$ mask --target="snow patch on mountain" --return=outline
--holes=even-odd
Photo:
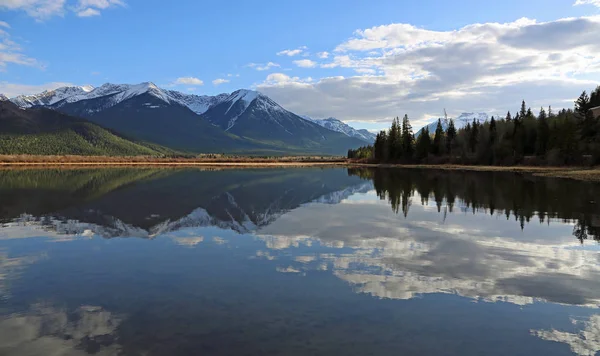
[[[199,115],[204,113],[211,107],[220,103],[226,100],[229,96],[229,94],[221,94],[214,96],[203,95],[187,94],[172,90],[168,90],[167,93],[171,99],[178,102],[183,105],[187,107],[194,112]]]
[[[22,95],[12,98],[11,101],[21,108],[29,108],[35,106],[45,106],[52,105],[67,98],[84,95],[94,90],[93,86],[67,86],[65,87],[61,87],[54,90],[46,90],[41,93],[32,95]]]
[[[349,125],[337,119],[332,117],[324,119],[314,119],[310,117],[306,116],[300,116],[306,120],[315,123],[327,129],[345,134],[347,136],[357,138],[370,143],[374,142],[375,138],[375,135],[363,129],[361,130],[357,130]]]
[[[454,125],[457,130],[466,127],[468,123],[472,123],[474,119],[475,120],[482,123],[488,120],[489,116],[485,113],[480,113],[466,112],[468,113],[463,113],[454,119]],[[438,119],[434,119],[431,123],[425,126],[418,131],[415,136],[419,136],[426,126],[431,134],[436,131]],[[447,130],[450,121],[445,119],[441,119],[440,118],[443,130]]]
[[[10,99],[3,94],[0,94],[0,101],[6,101]]]

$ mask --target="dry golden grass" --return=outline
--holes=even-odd
[[[0,155],[0,168],[8,169],[21,168],[45,168],[49,167],[72,168],[129,166],[152,167],[202,167],[206,169],[277,167],[337,166],[360,167],[391,167],[413,169],[429,169],[475,171],[515,172],[528,173],[538,176],[565,178],[589,181],[600,181],[600,167],[552,167],[530,166],[474,166],[445,164],[447,165],[427,165],[373,164],[354,161],[339,157],[301,156],[271,157],[251,157],[239,156],[205,155],[192,158],[162,158],[141,156],[129,157],[99,156],[48,156],[26,155]]]
[[[0,155],[0,166],[6,167],[29,166],[142,166],[285,166],[326,165],[345,164],[347,159],[336,157],[300,156],[278,157],[254,157],[232,156],[202,156],[191,158],[181,158],[177,157],[161,158],[145,156],[124,157],[106,156],[45,156],[23,155]]]

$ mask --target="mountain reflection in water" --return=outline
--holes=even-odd
[[[13,330],[10,338],[0,338],[0,353],[19,354],[46,345],[59,345],[61,351],[107,354],[305,354],[396,354],[400,353],[489,354],[569,354],[592,355],[600,350],[599,316],[595,311],[600,304],[600,267],[597,241],[600,235],[599,184],[495,172],[448,172],[432,170],[310,168],[306,169],[198,170],[125,169],[0,171],[0,295],[2,299],[0,329]]]

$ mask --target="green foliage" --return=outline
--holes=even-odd
[[[75,124],[70,128],[57,131],[34,134],[0,133],[0,154],[65,155],[92,155],[125,156],[145,155],[150,156],[160,156],[174,152],[156,145],[148,146],[140,143],[136,143],[115,135],[96,125],[85,122]]]
[[[380,132],[371,151],[365,148],[353,155],[381,162],[393,162],[416,163],[425,161],[437,163],[484,164],[501,165],[524,164],[536,165],[541,164],[555,165],[574,164],[600,164],[600,118],[592,116],[590,108],[600,105],[600,85],[588,96],[584,91],[576,102],[574,109],[562,110],[555,114],[550,106],[547,111],[541,107],[538,117],[522,100],[519,112],[513,118],[509,110],[505,118],[497,119],[493,116],[490,122],[479,122],[475,120],[457,131],[451,119],[445,132],[439,119],[432,139],[426,128],[415,142],[407,115],[402,119],[402,126],[396,117],[389,131]]]

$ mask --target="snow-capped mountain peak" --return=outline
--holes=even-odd
[[[0,94],[0,101],[6,101],[10,99],[3,94]]]
[[[462,113],[457,117],[453,119],[455,127],[458,130],[467,126],[468,123],[472,123],[474,119],[475,120],[481,123],[487,121],[489,117],[486,113],[481,113],[468,112]],[[434,133],[437,127],[438,119],[433,119],[431,123],[427,125],[430,135]],[[449,120],[441,119],[442,129],[447,130],[449,124]],[[420,135],[424,128],[421,128],[415,136]]]
[[[310,117],[306,116],[300,116],[304,119],[310,121],[330,130],[342,133],[347,136],[357,138],[370,143],[374,142],[376,136],[366,130],[357,130],[349,125],[333,117],[331,117],[324,119],[314,119]]]
[[[68,86],[62,87],[52,90],[46,90],[38,94],[28,95],[22,95],[12,98],[11,101],[20,107],[27,108],[35,106],[43,106],[52,105],[67,98],[84,95],[94,90],[93,86],[85,85],[87,86]]]
[[[225,113],[226,115],[236,103],[241,102],[242,104],[239,109],[241,111],[237,114],[238,116],[242,114],[254,100],[258,98],[260,94],[255,91],[245,89],[241,89],[232,93],[224,102],[230,103],[229,107]]]
[[[178,102],[183,105],[187,107],[194,112],[199,115],[204,113],[211,107],[220,103],[226,100],[230,95],[225,93],[214,96],[203,95],[187,94],[172,90],[167,90],[166,92],[171,100]]]

